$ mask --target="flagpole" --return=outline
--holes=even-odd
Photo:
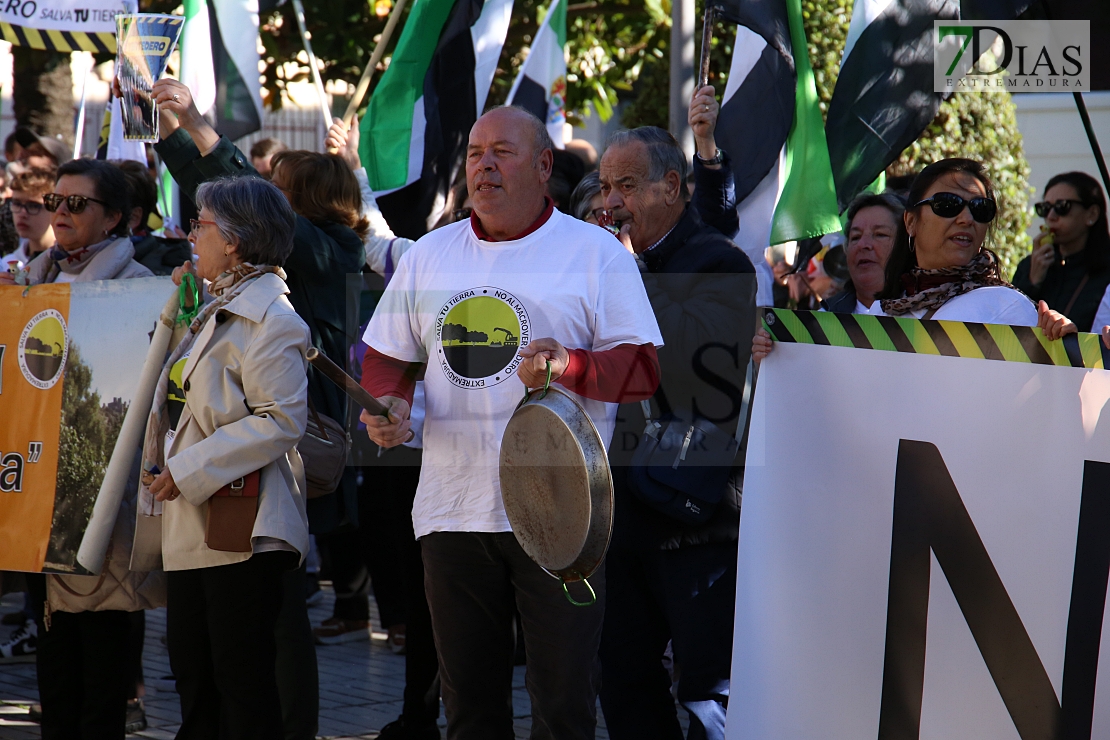
[[[368,88],[374,72],[384,53],[388,42],[399,21],[407,0],[396,0],[386,25],[367,65],[357,85],[354,95],[349,103],[343,118],[345,124],[349,127]]]
[[[708,83],[710,68],[710,53],[713,25],[715,18],[715,7],[711,2],[706,2],[703,17],[703,28],[700,61],[697,89],[705,87]]]
[[[305,22],[303,5],[301,0],[292,0],[295,15],[311,70],[315,86],[320,99],[321,113],[324,123],[324,132],[326,133],[332,123],[326,94],[311,45]]]
[[[1110,192],[1110,176],[1104,156],[1098,141],[1084,100],[1080,92],[1074,92],[1073,95],[1087,136],[1091,147],[1103,182],[1104,192]]]
[[[85,70],[82,82],[82,89],[76,126],[73,159],[79,159],[81,152],[87,101],[87,83],[91,68]],[[109,95],[109,100],[114,99]],[[93,63],[96,63],[94,58]]]

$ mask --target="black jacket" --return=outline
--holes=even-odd
[[[826,311],[836,313],[855,313],[857,304],[857,298],[855,290],[850,281],[845,289],[841,292],[829,298],[822,302],[822,306]]]
[[[712,420],[729,436],[736,431],[741,392],[755,324],[755,269],[747,256],[717,230],[705,224],[690,205],[676,225],[662,243],[640,255],[644,268],[642,275],[665,345],[659,352],[661,374],[660,391],[675,414],[689,421],[695,415]],[[735,541],[738,533],[743,461],[738,460],[724,496],[712,519],[702,526],[687,526],[639,502],[627,487],[625,472],[646,423],[640,404],[622,404],[609,454],[617,482],[614,545],[669,549],[698,544]]]
[[[711,169],[702,164],[697,157],[693,158],[694,191],[690,202],[704,223],[716,229],[722,234],[730,238],[739,231],[739,222],[737,208],[735,182],[730,157],[722,150],[722,161],[719,169]]]
[[[349,227],[333,222],[314,222],[298,214],[296,218],[293,249],[284,266],[291,304],[310,329],[313,345],[339,366],[346,367],[348,350],[358,326],[346,327],[346,274],[359,274],[364,258],[364,247],[358,235]],[[186,131],[179,129],[154,146],[184,194],[193,200],[200,184],[220,177],[233,176],[259,176],[243,153],[223,137],[214,151],[203,157]],[[341,526],[357,524],[355,472],[349,467],[336,494],[307,501],[312,532],[322,534]],[[318,412],[345,424],[348,403],[346,397],[338,387],[309,367],[309,398]]]
[[[1110,280],[1110,267],[1091,272],[1088,250],[1084,250],[1067,258],[1064,265],[1056,264],[1050,266],[1041,286],[1034,286],[1029,278],[1031,261],[1031,254],[1019,263],[1011,283],[1035,301],[1045,300],[1050,308],[1065,314],[1075,323],[1081,332],[1091,332],[1094,318]],[[1075,297],[1070,310],[1065,310]],[[1083,278],[1089,276],[1084,285]]]

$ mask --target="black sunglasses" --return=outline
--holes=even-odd
[[[43,196],[43,203],[48,211],[55,212],[64,200],[69,212],[76,215],[82,213],[86,208],[89,201],[98,203],[103,206],[108,207],[107,203],[101,200],[80,195],[72,195],[66,196],[55,193],[51,193]]]
[[[45,204],[31,201],[18,201],[13,198],[8,200],[12,212],[24,211],[33,217],[41,213]]]
[[[936,215],[945,218],[953,218],[958,216],[967,206],[975,222],[988,223],[993,220],[997,212],[996,202],[992,199],[984,197],[976,197],[969,201],[956,194],[947,192],[940,192],[935,194],[930,198],[920,201],[912,206],[913,209],[928,203]]]
[[[1053,202],[1046,201],[1037,203],[1033,206],[1038,217],[1044,218],[1048,216],[1051,211],[1055,210],[1056,214],[1061,217],[1066,216],[1070,211],[1073,204],[1082,206],[1086,204],[1078,200],[1063,199]]]

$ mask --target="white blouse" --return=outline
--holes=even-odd
[[[1018,290],[1003,286],[989,286],[976,289],[951,299],[940,307],[930,318],[940,320],[1022,326],[1036,326],[1038,322],[1037,309],[1031,300]],[[866,312],[872,315],[887,315],[882,309],[880,301],[876,300]],[[904,315],[921,319],[927,310],[917,310]]]

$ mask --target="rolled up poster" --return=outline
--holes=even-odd
[[[117,75],[122,93],[122,109],[125,140],[157,142],[158,138],[158,112],[152,91],[153,84],[160,78],[180,36],[184,19],[179,16],[152,14],[123,14],[116,16],[117,32]]]

